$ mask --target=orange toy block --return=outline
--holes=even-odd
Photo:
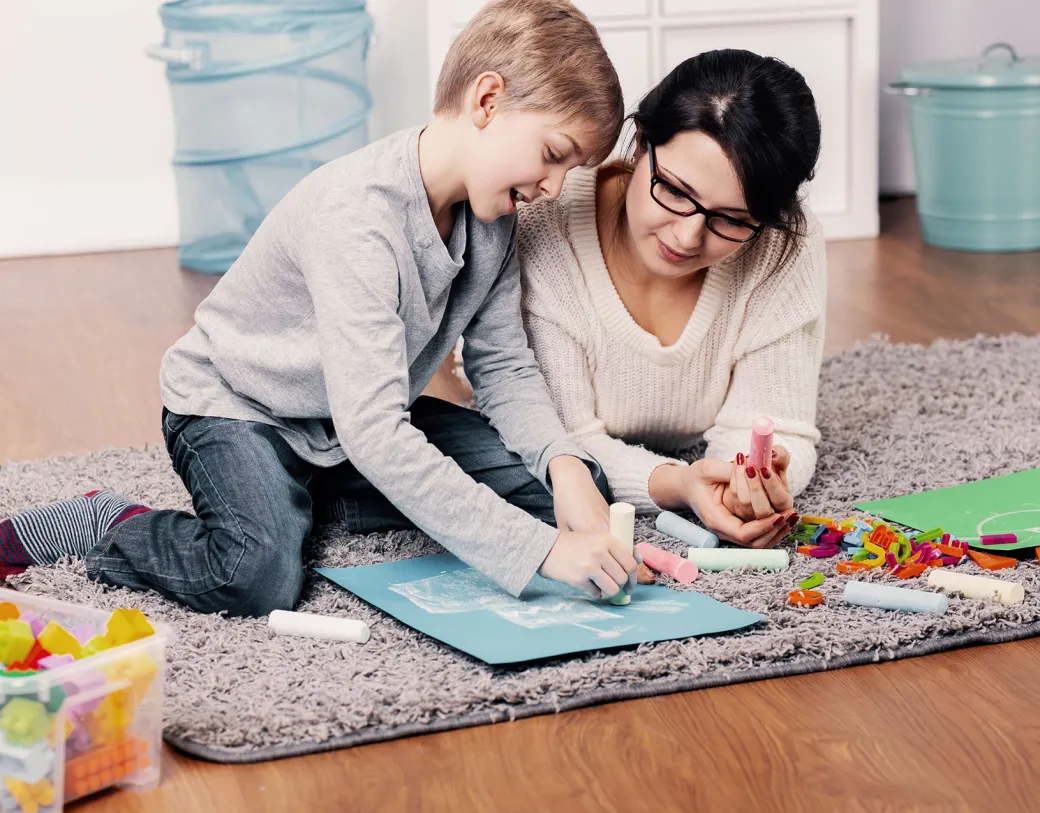
[[[1011,557],[1004,557],[969,549],[968,556],[977,564],[981,567],[988,570],[996,570],[1015,567],[1018,563],[1016,559]]]
[[[66,802],[111,786],[148,765],[147,751],[148,747],[146,742],[138,738],[130,737],[118,743],[97,748],[67,761],[65,767],[65,796]]]
[[[11,620],[20,618],[20,613],[16,605],[9,601],[0,602],[0,620]]]
[[[923,563],[915,563],[913,564],[905,565],[901,571],[897,575],[898,578],[906,580],[905,579],[913,578],[921,575],[927,567],[927,565]]]

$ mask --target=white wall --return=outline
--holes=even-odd
[[[1021,55],[1040,55],[1040,2],[1036,0],[882,0],[880,10],[880,78],[883,85],[898,80],[901,67],[917,62],[971,56],[981,53],[986,46],[997,41],[1009,41]],[[883,192],[898,193],[913,192],[915,185],[905,99],[882,95],[880,104],[880,187]]]
[[[162,64],[145,58],[143,48],[162,39],[157,0],[29,0],[12,3],[0,1],[0,256],[67,253],[172,245],[177,241],[176,195],[169,161],[173,153],[172,111]],[[418,0],[368,0],[378,33],[369,54],[370,86],[375,100],[369,133],[375,138],[424,120],[429,106],[428,89],[425,3]]]

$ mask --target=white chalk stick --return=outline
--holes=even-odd
[[[273,610],[269,617],[269,629],[278,634],[299,636],[358,643],[366,643],[370,638],[370,629],[366,623],[359,620],[280,610]]]
[[[609,530],[611,535],[620,541],[630,553],[634,551],[634,531],[635,509],[632,504],[620,502],[610,505],[610,511]],[[626,592],[623,585],[623,589],[609,599],[610,603],[619,606],[627,605],[631,600],[630,591]]]
[[[789,568],[789,555],[786,550],[776,549],[714,548],[690,547],[687,552],[687,558],[697,565],[699,569],[709,571],[718,571],[746,566],[754,568],[780,571]]]
[[[948,592],[952,591],[959,592],[968,598],[989,600],[1004,604],[1020,604],[1024,598],[1024,587],[1019,583],[960,573],[939,568],[933,568],[929,574],[928,584],[933,587],[942,589]]]

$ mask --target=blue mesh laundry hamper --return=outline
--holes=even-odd
[[[365,62],[372,23],[361,0],[177,0],[159,8],[165,31],[164,44],[147,49],[150,56],[166,61],[176,127],[174,164],[181,224],[178,255],[181,267],[220,274],[231,266],[268,212],[296,183],[321,164],[363,146],[367,140],[367,118],[372,103],[365,83]]]

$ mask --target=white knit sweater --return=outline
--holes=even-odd
[[[561,198],[521,208],[518,248],[523,271],[525,324],[533,348],[565,426],[603,466],[616,500],[633,503],[642,514],[660,510],[649,495],[648,479],[658,464],[679,462],[657,453],[674,454],[704,437],[708,440],[707,456],[727,460],[749,450],[751,422],[765,414],[776,424],[775,443],[790,450],[789,485],[795,494],[805,488],[815,469],[817,383],[821,364],[826,294],[826,265],[823,239],[817,222],[810,217],[809,235],[780,267],[781,236],[771,231],[709,270],[694,310],[677,343],[667,347],[633,320],[615,289],[603,258],[596,226],[596,169],[578,169],[569,173]]]

